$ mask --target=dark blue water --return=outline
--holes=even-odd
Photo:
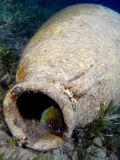
[[[68,5],[78,3],[90,3],[101,4],[115,10],[119,12],[120,12],[120,0],[70,0],[65,2],[64,1],[64,5]]]
[[[38,3],[44,5],[44,6],[46,5],[50,5],[51,7],[55,7],[59,9],[63,8],[70,5],[81,3],[91,3],[100,4],[108,7],[112,9],[118,11],[116,12],[120,12],[120,0],[39,0]]]

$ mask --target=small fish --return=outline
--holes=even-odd
[[[59,136],[63,134],[64,124],[63,116],[61,111],[53,106],[50,107],[44,110],[41,116],[41,118],[40,122],[45,128],[49,130],[49,132],[55,135],[58,135]]]

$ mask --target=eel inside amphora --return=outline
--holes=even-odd
[[[116,12],[100,5],[88,4],[78,4],[65,8],[47,21],[33,37],[28,44],[24,51],[19,64],[16,76],[16,84],[6,95],[3,106],[5,119],[12,134],[22,141],[20,142],[28,147],[39,151],[43,151],[52,149],[64,144],[66,140],[70,139],[73,132],[76,127],[84,127],[92,122],[97,117],[100,107],[101,102],[107,105],[113,99],[115,104],[120,104],[120,15]]]

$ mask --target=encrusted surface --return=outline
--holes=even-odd
[[[117,13],[111,10],[101,6],[84,4],[86,5],[78,5],[70,7],[62,11],[52,18],[40,29],[32,39],[24,51],[20,64],[18,69],[16,78],[18,84],[19,82],[23,89],[27,84],[31,90],[39,89],[45,93],[50,93],[48,94],[61,104],[60,105],[63,112],[64,119],[68,126],[68,135],[71,135],[72,131],[74,127],[79,125],[84,126],[92,122],[96,117],[99,111],[100,103],[109,103],[112,98],[116,104],[120,103],[120,52],[120,15]],[[4,105],[6,109],[9,105],[13,105],[9,103],[10,97],[5,101]],[[6,112],[6,119],[10,125],[8,127],[12,127],[9,121],[10,116]],[[57,147],[57,138],[55,144]],[[39,143],[35,146],[41,146]],[[47,149],[47,143],[45,144]]]
[[[80,122],[80,125],[84,125],[92,121],[96,116],[101,102],[105,103],[109,103],[110,99],[114,99],[115,103],[118,104],[120,99],[120,56],[119,52],[120,48],[120,18],[119,14],[107,8],[101,6],[86,4],[81,5],[76,5],[68,8],[62,11],[49,20],[36,34],[31,40],[24,52],[17,74],[17,80],[18,82],[30,80],[41,80],[49,82],[71,99],[73,104],[73,108],[76,108],[77,115],[77,121]],[[26,76],[21,77],[21,68],[26,64]]]

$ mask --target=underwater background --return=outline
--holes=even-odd
[[[117,11],[118,12],[120,12],[120,0],[0,0],[0,32],[1,36],[0,39],[0,43],[5,43],[11,46],[14,46],[15,49],[18,49],[26,43],[37,30],[46,20],[60,10],[70,5],[81,3],[91,3],[100,4],[108,7]]]
[[[2,103],[7,90],[13,86],[15,82],[15,79],[16,69],[18,65],[19,59],[23,50],[30,39],[42,24],[50,17],[60,10],[66,7],[74,4],[83,3],[91,3],[100,4],[110,8],[120,13],[120,0],[0,0],[0,160],[5,160],[3,159],[5,158],[1,159],[1,158],[4,153],[4,148],[1,144],[3,140],[4,139],[5,143],[9,143],[10,146],[16,145],[17,141],[14,139],[7,140],[3,138],[4,136],[4,131],[8,133],[9,133],[9,131],[4,121],[4,118],[2,110]],[[111,137],[107,139],[108,144],[107,144],[111,151],[111,152],[115,151],[119,157],[120,160],[120,118],[118,118],[113,120],[113,123],[109,126],[107,128],[108,133],[112,135]],[[86,152],[82,150],[82,155],[79,151],[78,153],[80,157],[81,156],[86,153]],[[115,112],[120,115],[120,106]],[[23,150],[19,150],[21,155],[21,153],[24,154],[28,155]],[[56,154],[59,155],[59,151],[56,151]],[[87,160],[85,159],[79,159],[79,157],[78,156],[78,160]],[[33,154],[29,153],[29,155],[33,156],[34,158]],[[39,160],[39,156],[38,159],[33,158],[35,159],[33,160]],[[63,156],[60,160],[64,160]],[[15,151],[15,155],[17,153],[16,149]],[[45,156],[47,157],[48,156],[49,158],[49,154]],[[12,152],[12,149],[11,151],[8,152]],[[116,123],[117,125],[114,124]]]
[[[70,5],[76,4],[79,3],[91,3],[100,4],[108,7],[117,11],[118,12],[120,12],[120,0],[0,0],[0,27],[2,28],[9,29],[12,33],[13,34],[17,36],[31,37],[34,33],[47,19],[58,11]]]

